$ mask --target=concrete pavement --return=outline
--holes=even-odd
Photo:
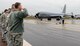
[[[77,31],[73,31],[73,30],[72,31],[71,30],[67,30],[63,28],[63,29],[61,28],[62,26],[59,25],[59,26],[57,25],[57,26],[55,26],[55,24],[54,25],[52,21],[50,22],[49,21],[46,21],[46,22],[45,21],[38,21],[38,20],[26,20],[26,21],[24,21],[24,25],[26,26],[24,28],[25,28],[25,32],[24,32],[24,39],[30,43],[32,46],[80,46],[80,32]],[[67,27],[69,26],[70,27],[70,25],[67,26]],[[59,27],[59,28],[56,28],[56,27]],[[60,26],[60,27],[59,26]],[[75,26],[74,26],[75,27]],[[70,28],[71,29],[71,28]],[[73,28],[72,28],[73,29]],[[76,29],[76,28],[75,29]]]

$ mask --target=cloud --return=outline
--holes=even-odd
[[[76,14],[80,12],[80,5],[79,7],[80,3],[80,0],[5,0],[7,1],[3,0],[0,0],[0,10],[1,8],[0,12],[7,8],[11,7],[12,4],[16,2],[21,2],[23,6],[27,8],[29,12],[29,14],[32,14],[33,15],[38,12],[41,11],[55,12],[59,12],[58,13],[62,12],[62,7],[63,9],[64,4],[67,4],[67,12],[74,12]]]

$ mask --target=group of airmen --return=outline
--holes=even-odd
[[[6,9],[4,11],[0,16],[0,26],[2,34],[2,40],[6,42],[7,44],[7,46],[23,46],[23,34],[24,30],[23,23],[23,17],[24,19],[27,15],[28,17],[28,13],[26,9],[24,7],[23,9],[21,3],[17,2],[10,7],[12,8]]]

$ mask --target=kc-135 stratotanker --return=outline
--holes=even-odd
[[[51,18],[55,18],[58,19],[56,18],[61,19],[65,16],[68,15],[68,16],[72,16],[72,14],[70,13],[66,13],[66,5],[65,3],[62,13],[55,13],[43,12],[39,12],[34,16],[37,18],[41,20],[45,19],[46,18],[49,20],[53,19]]]

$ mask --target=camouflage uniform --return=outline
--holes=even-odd
[[[9,42],[9,33],[8,26],[9,22],[8,24],[9,18],[10,13],[9,15],[8,13],[8,16],[6,18],[6,23],[5,24],[6,30],[5,34],[6,32],[5,38],[6,36],[7,46]]]
[[[9,28],[9,36],[10,44],[9,42],[8,46],[23,46],[23,36],[22,38],[24,30],[23,23],[23,18],[25,18],[28,14],[26,9],[22,10],[24,11],[18,11],[16,10],[10,14],[9,21],[8,30]]]
[[[9,29],[9,18],[11,13],[9,13],[6,19],[6,25],[5,23],[6,29],[6,36],[7,46],[13,46],[11,45],[11,41],[10,38],[11,40],[10,36],[9,32],[10,34]]]
[[[3,13],[1,16],[1,20],[2,28],[2,37],[4,41],[6,39],[5,35],[6,37],[6,27],[5,26],[6,22],[7,14]]]
[[[23,33],[11,33],[10,31],[9,36],[9,40],[11,40],[7,43],[9,43],[8,46],[23,46],[23,36],[22,38]]]
[[[1,18],[1,27],[2,35],[2,39],[6,38],[4,36],[4,31],[5,33],[4,28],[4,18],[5,14],[4,13],[2,14],[0,20]]]

